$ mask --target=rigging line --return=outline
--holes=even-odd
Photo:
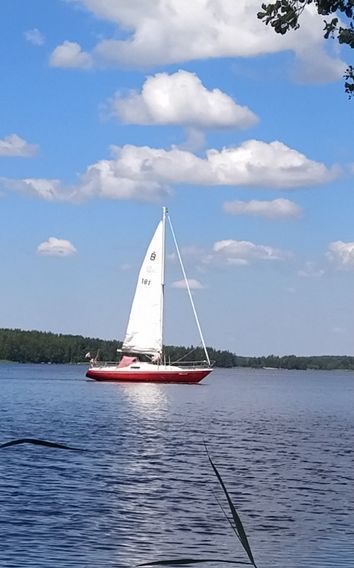
[[[168,220],[177,254],[181,267],[188,293],[196,323],[200,336],[203,347],[206,357],[209,367],[210,365],[210,361],[208,353],[206,347],[202,332],[194,304],[191,292],[186,274],[175,235],[169,215],[167,215]]]

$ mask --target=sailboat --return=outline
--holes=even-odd
[[[122,356],[118,363],[104,363],[93,360],[85,376],[98,381],[158,382],[163,383],[197,383],[211,373],[212,367],[201,329],[173,228],[166,207],[162,211],[162,218],[159,222],[145,255],[139,274],[125,337],[121,351]],[[165,268],[165,236],[167,219],[168,220],[193,312],[205,355],[205,360],[197,362],[166,362],[163,355],[164,290]]]

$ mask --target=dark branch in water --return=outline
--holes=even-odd
[[[155,561],[139,564],[138,567],[151,566],[176,566],[189,565],[213,562],[252,566],[257,568],[253,556],[244,528],[234,505],[233,504],[222,479],[218,471],[209,454],[205,441],[204,443],[208,459],[219,482],[227,499],[228,504],[233,518],[233,522],[228,518],[221,504],[217,500],[222,510],[224,515],[230,524],[235,534],[246,552],[250,562],[238,560],[225,560],[212,558],[206,559],[184,558]]]
[[[70,450],[75,451],[87,451],[80,448],[72,447],[62,444],[54,442],[32,438],[20,438],[22,439],[17,439],[6,442],[0,445],[0,449],[3,448],[26,443],[37,445],[54,448]]]
[[[218,480],[222,488],[225,495],[233,518],[234,524],[234,530],[250,560],[251,564],[256,568],[257,568],[255,563],[251,549],[249,544],[248,539],[240,518],[232,501],[228,493],[220,474],[217,469],[210,456],[208,450],[207,445],[204,443],[206,451],[209,461]]]
[[[185,559],[168,560],[164,560],[145,563],[137,565],[138,567],[149,566],[173,566],[188,565],[204,563],[209,562],[213,562],[233,564],[237,564],[250,565],[250,562],[227,560],[218,559],[216,558],[201,559],[183,558]]]

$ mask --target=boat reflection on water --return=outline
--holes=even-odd
[[[167,410],[168,402],[164,385],[160,385],[156,383],[121,383],[120,386],[125,397],[134,409],[134,412],[136,412],[147,417],[153,415],[156,419],[160,413],[160,416],[164,415]]]

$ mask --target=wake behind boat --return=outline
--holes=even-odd
[[[103,363],[93,360],[85,376],[98,381],[123,381],[146,382],[181,383],[197,383],[211,373],[212,368],[198,319],[189,285],[171,222],[166,208],[163,208],[162,219],[159,223],[145,255],[139,274],[125,338],[122,347],[122,359],[117,363]],[[197,362],[178,361],[174,363],[166,363],[163,356],[163,322],[164,300],[165,250],[165,239],[166,219],[168,219],[181,268],[205,355],[205,360]]]

